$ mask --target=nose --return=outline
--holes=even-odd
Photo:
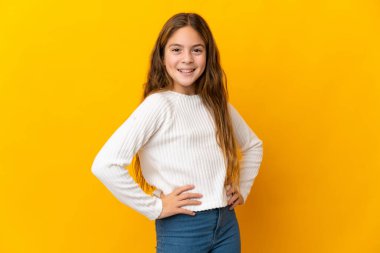
[[[185,50],[184,55],[182,62],[185,63],[190,63],[188,62],[192,63],[193,61],[193,55],[190,53],[192,52],[186,51]]]

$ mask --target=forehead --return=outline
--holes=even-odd
[[[192,46],[197,44],[201,44],[204,45],[204,42],[198,32],[191,27],[190,26],[186,26],[181,28],[174,32],[167,42],[167,46],[169,46],[173,44],[176,44],[184,46]]]

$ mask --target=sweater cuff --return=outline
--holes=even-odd
[[[250,182],[249,181],[247,182],[240,182],[240,192],[244,200],[244,204],[246,204],[247,200],[248,197],[251,191],[251,190],[254,180]]]
[[[152,211],[146,214],[146,215],[149,220],[155,220],[159,217],[161,213],[163,208],[163,204],[161,199],[155,196],[151,196],[155,199],[154,204]]]
[[[153,192],[153,195],[159,198],[160,198],[160,196],[162,192],[161,190],[157,188],[157,190],[156,188]]]

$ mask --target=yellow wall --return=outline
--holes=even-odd
[[[208,21],[220,49],[223,66],[227,74],[231,100],[252,128],[264,142],[264,159],[261,170],[246,204],[236,208],[242,235],[243,252],[286,253],[342,252],[380,253],[380,191],[379,187],[380,99],[380,4],[376,0],[268,1],[185,1],[181,0],[139,1],[131,4],[127,1],[0,1],[0,154],[0,252],[154,252],[155,242],[154,223],[122,204],[91,174],[90,167],[97,152],[107,139],[138,105],[152,47],[163,24],[173,14],[183,11],[200,13]]]

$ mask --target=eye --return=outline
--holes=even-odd
[[[181,50],[178,48],[174,48],[170,50],[173,52],[179,52]]]
[[[197,53],[202,53],[204,51],[202,49],[198,48],[193,50]]]

